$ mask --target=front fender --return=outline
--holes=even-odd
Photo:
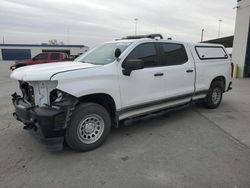
[[[58,83],[57,88],[58,89],[68,93],[78,98],[84,96],[92,94],[96,94],[101,93],[109,95],[114,99],[117,109],[121,108],[120,95],[120,88],[118,79],[116,66],[111,64],[112,65],[103,66],[95,68],[85,69],[66,72],[58,74],[52,77],[52,80],[57,80]]]

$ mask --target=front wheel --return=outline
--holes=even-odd
[[[111,123],[110,116],[106,109],[102,106],[98,104],[92,103],[85,103],[76,107],[75,111],[72,116],[68,127],[66,131],[66,136],[65,136],[67,144],[73,149],[77,151],[88,151],[94,149],[103,144],[106,139],[111,127]]]
[[[223,91],[221,82],[217,82],[217,81],[212,83],[208,92],[206,98],[204,102],[205,106],[210,109],[214,109],[218,107],[220,104],[222,99]]]

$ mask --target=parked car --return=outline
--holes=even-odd
[[[79,57],[79,56],[83,54],[84,53],[79,53],[76,55],[70,55],[69,58],[70,59],[74,60]]]
[[[51,149],[62,149],[64,140],[73,149],[79,151],[88,151],[100,146],[108,136],[111,126],[118,127],[121,121],[150,114],[159,111],[177,109],[191,104],[197,101],[202,101],[207,108],[214,109],[220,105],[223,93],[231,89],[232,81],[231,76],[232,72],[229,55],[222,45],[198,43],[190,43],[159,39],[160,35],[147,35],[141,36],[127,37],[123,39],[105,43],[81,56],[71,63],[54,63],[43,65],[38,65],[35,69],[27,67],[13,71],[10,77],[19,81],[22,95],[13,94],[12,99],[15,109],[14,115],[17,119],[25,124],[24,128],[30,131]]]
[[[69,59],[68,55],[67,53],[55,52],[45,52],[37,55],[31,59],[16,61],[15,64],[10,67],[11,70],[13,70],[20,67],[30,65],[40,64],[47,63],[52,63],[57,62],[68,61]]]

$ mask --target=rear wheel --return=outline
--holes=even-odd
[[[88,151],[96,148],[102,144],[103,144],[106,139],[111,127],[111,122],[110,117],[108,113],[104,107],[98,104],[92,103],[85,103],[78,106],[73,114],[70,122],[66,132],[66,141],[69,146],[73,149],[77,151]]]
[[[218,107],[220,104],[222,99],[223,91],[222,83],[218,81],[216,81],[212,83],[208,92],[206,98],[204,102],[205,106],[210,109],[214,109]]]

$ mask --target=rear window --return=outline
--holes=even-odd
[[[196,46],[195,49],[197,53],[197,54],[201,60],[214,59],[227,59],[228,57],[228,56],[223,47],[217,46]]]

